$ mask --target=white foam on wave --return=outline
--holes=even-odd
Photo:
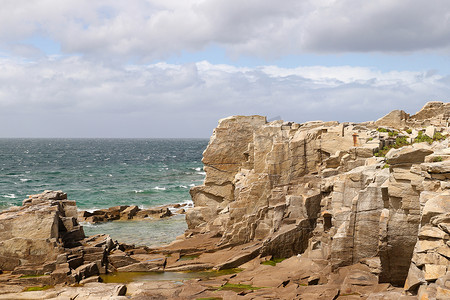
[[[24,178],[19,180],[22,182],[26,182],[31,180],[32,179],[28,179]]]
[[[184,185],[179,185],[179,187],[187,189],[188,187]]]
[[[194,187],[196,185],[194,184],[189,184],[190,187]]]
[[[14,194],[5,194],[7,195],[2,195],[3,198],[15,199],[18,197]]]
[[[202,175],[206,175],[206,172],[202,171],[204,172],[197,172],[197,174]]]
[[[92,213],[97,210],[100,210],[102,208],[95,207],[87,209],[84,210],[90,213]]]
[[[152,189],[157,190],[162,190],[163,191],[167,189],[164,187],[159,187],[157,186]]]
[[[84,227],[96,227],[96,225],[89,222],[86,222],[82,221],[84,222],[79,222],[81,226],[82,225]]]
[[[180,203],[181,204],[187,204],[183,207],[186,209],[193,208],[194,206],[194,204],[192,200],[186,200]]]
[[[202,170],[202,168],[201,167],[197,167],[196,169],[195,167],[195,171],[199,171],[198,172]]]
[[[145,191],[141,190],[134,190],[135,193],[142,193]]]

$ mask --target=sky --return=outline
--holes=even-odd
[[[153,138],[209,138],[219,119],[233,115],[262,115],[300,123],[314,120],[352,122],[376,120],[394,109],[402,109],[413,115],[428,101],[448,101],[450,92],[450,2],[446,0],[374,0],[370,1],[348,0],[127,0],[3,0],[0,12],[0,137]]]

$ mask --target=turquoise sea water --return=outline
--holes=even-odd
[[[70,200],[76,200],[79,209],[90,210],[118,205],[137,205],[144,208],[166,204],[190,202],[189,188],[201,184],[204,178],[201,161],[202,153],[209,141],[205,139],[0,139],[0,210],[13,205],[19,205],[28,195],[39,193],[45,190],[62,190],[67,193]],[[116,222],[93,226],[85,226],[86,233],[91,234],[105,232],[124,242],[155,245],[170,241],[185,230],[186,226],[181,216],[171,220],[134,222]],[[133,240],[133,235],[140,236]]]

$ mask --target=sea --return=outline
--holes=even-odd
[[[79,210],[92,210],[120,205],[137,205],[142,208],[149,208],[168,204],[185,203],[192,207],[189,189],[203,182],[205,175],[201,160],[202,154],[208,143],[208,139],[10,139],[2,138],[0,142],[0,211],[21,204],[29,195],[40,193],[46,190],[61,190],[68,194],[68,199],[76,201]],[[158,220],[128,221],[116,221],[95,225],[83,222],[84,230],[87,236],[105,232],[120,242],[137,245],[157,246],[169,243],[184,232],[187,228],[184,215],[177,215],[170,218]]]

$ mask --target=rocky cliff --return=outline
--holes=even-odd
[[[450,294],[450,244],[449,240],[450,228],[450,151],[448,144],[450,103],[429,102],[417,113],[411,116],[403,111],[394,111],[379,120],[360,124],[316,121],[302,124],[280,121],[268,122],[262,116],[235,116],[220,120],[203,155],[206,178],[203,185],[192,189],[191,194],[195,208],[187,212],[187,222],[191,233],[211,233],[221,238],[216,246],[223,247],[261,241],[260,255],[270,255],[274,257],[287,257],[298,254],[317,260],[326,260],[333,270],[358,263],[366,264],[380,281],[403,287],[408,293],[421,296],[444,298]]]
[[[245,299],[450,299],[450,162],[449,133],[450,103],[430,102],[413,116],[399,109],[374,122],[354,123],[322,122],[318,121],[301,124],[280,121],[268,122],[262,116],[235,116],[220,120],[203,155],[206,177],[203,185],[190,189],[195,207],[185,212],[189,230],[170,245],[158,248],[134,247],[118,243],[103,235],[85,238],[82,228],[78,223],[76,206],[64,193],[48,191],[25,200],[22,207],[15,207],[0,213],[0,275],[0,299],[49,298],[103,299],[132,297],[138,299],[196,299],[200,298]],[[98,283],[100,273],[115,272],[224,270],[237,267],[243,272],[214,278],[171,283],[153,282],[105,285]],[[144,217],[162,212],[139,211],[135,206],[124,206],[90,213],[80,212],[79,219],[91,222],[131,218],[142,213]],[[59,285],[50,291],[22,292],[23,288],[37,285]],[[69,288],[58,284],[76,285]]]

